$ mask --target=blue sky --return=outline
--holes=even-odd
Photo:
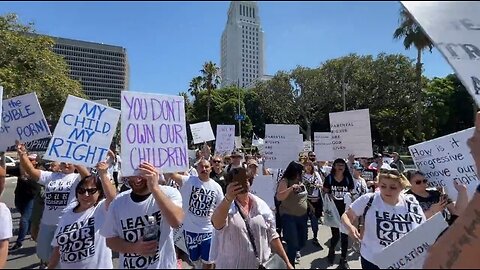
[[[220,38],[227,19],[227,13],[230,2],[1,2],[0,7],[0,14],[17,13],[23,23],[34,22],[38,33],[49,35],[109,44],[121,46],[127,49],[130,67],[130,90],[135,91],[174,94],[187,90],[189,82],[194,76],[198,76],[203,63],[210,60],[220,65]],[[412,58],[416,56],[415,50],[405,51],[402,42],[393,40],[392,34],[398,23],[399,2],[258,2],[262,27],[265,33],[266,74],[273,74],[280,70],[289,71],[297,66],[316,67],[326,60],[346,55],[351,53],[376,55],[381,52],[392,53],[402,53]],[[425,73],[428,77],[443,76],[453,72],[448,64],[435,48],[432,53],[424,53]]]

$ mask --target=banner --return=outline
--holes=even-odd
[[[403,5],[419,24],[430,39],[452,67],[457,75],[476,102],[477,106],[480,106],[480,28],[478,20],[478,14],[480,14],[480,2],[476,1],[469,2],[465,1],[437,1],[433,2],[409,1],[400,1]]]
[[[194,143],[195,144],[200,144],[206,142],[215,140],[215,137],[209,121],[204,121],[206,122],[202,122],[194,124],[190,124],[190,128]]]
[[[135,171],[142,162],[148,162],[164,173],[185,171],[189,169],[188,155],[184,101],[184,97],[167,95],[122,91],[121,104],[122,111],[121,118],[121,142],[122,176],[129,176],[136,175]]]
[[[418,227],[391,244],[380,252],[376,254],[374,262],[380,269],[423,269],[423,265],[430,246],[434,244],[440,233],[448,227],[448,225],[441,213],[438,213]]]
[[[314,135],[314,149],[316,156],[317,160],[322,161],[332,161],[335,159],[333,150],[332,141],[332,133],[330,132],[315,132]]]
[[[60,118],[55,129],[54,133],[44,157],[44,159],[69,163],[91,167],[95,167],[97,163],[106,159],[109,148],[114,135],[120,114],[119,110],[104,106],[97,103],[69,95],[66,102]]]
[[[215,152],[223,155],[228,154],[230,154],[235,148],[235,125],[217,125],[216,137]]]
[[[276,192],[277,183],[274,180],[272,175],[259,175],[254,178],[253,183],[253,184],[250,188],[250,192],[255,195],[259,197],[267,203],[270,208],[275,208],[274,199]]]
[[[330,128],[332,135],[332,144],[335,158],[347,158],[351,153],[357,157],[371,157],[373,153],[371,134],[370,123],[369,109],[364,109],[360,110],[341,112],[331,113],[329,114],[330,122]]]
[[[50,130],[35,93],[32,93],[5,100],[2,103],[2,123],[0,129],[0,135],[2,139],[0,142],[0,151],[5,151],[9,147],[14,146],[16,140],[23,142],[29,142],[51,136]]]
[[[474,128],[470,128],[465,130],[415,145],[409,146],[409,150],[417,169],[424,173],[430,187],[444,187],[446,192],[451,199],[455,201],[457,197],[457,191],[454,187],[454,180],[466,185],[469,197],[471,199],[479,182],[474,161],[466,141],[473,136]]]

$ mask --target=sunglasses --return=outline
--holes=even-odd
[[[422,179],[424,180],[418,180],[414,183],[417,185],[420,185],[423,181],[423,185],[424,184],[428,183],[428,180],[426,179]]]
[[[213,160],[213,163],[221,163],[221,161],[219,160]]]
[[[87,189],[83,188],[79,188],[77,192],[79,193],[77,194],[85,194],[87,191],[89,195],[91,195],[95,194],[98,190],[97,188],[91,188]]]

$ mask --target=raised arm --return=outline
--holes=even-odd
[[[225,226],[227,222],[228,212],[232,203],[235,199],[237,195],[244,191],[242,185],[237,182],[231,182],[227,187],[226,194],[224,198],[214,211],[211,219],[213,227],[217,230],[221,230]]]
[[[20,162],[20,166],[22,166],[25,171],[30,177],[32,179],[36,181],[39,181],[41,173],[42,172],[34,167],[34,166],[28,158],[27,153],[27,151],[24,144],[22,144],[17,140],[16,142],[17,152]]]
[[[108,164],[105,162],[99,162],[97,165],[97,169],[98,175],[101,181],[102,185],[105,195],[106,199],[105,204],[107,210],[110,204],[116,196],[117,195],[117,191],[112,183],[108,173]]]
[[[79,165],[75,165],[76,170],[77,170],[81,177],[82,178],[84,178],[90,175],[90,171],[84,166]]]

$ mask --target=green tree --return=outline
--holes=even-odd
[[[427,47],[431,53],[433,44],[421,28],[415,21],[413,17],[405,8],[400,8],[399,24],[398,28],[394,31],[393,35],[394,39],[403,39],[403,43],[406,50],[410,49],[413,45],[417,50],[416,74],[417,82],[417,120],[417,131],[419,136],[423,135],[422,134],[422,95],[423,83],[422,76],[422,53]]]
[[[196,76],[198,77],[194,77],[189,84],[188,92],[196,99],[198,98],[198,94],[199,94],[201,90],[202,92],[203,78],[202,76]]]
[[[44,112],[46,118],[52,120],[57,120],[65,103],[66,99],[69,94],[84,98],[80,83],[69,78],[68,67],[64,59],[53,52],[54,41],[48,37],[36,35],[32,23],[26,25],[22,25],[15,14],[8,14],[4,16],[0,16],[0,83],[4,88],[4,99],[9,98],[28,93],[36,92]]]
[[[216,65],[216,64],[211,61],[208,62],[207,62],[203,65],[203,69],[201,71],[203,78],[203,83],[202,87],[207,90],[207,122],[210,118],[210,111],[211,99],[212,91],[216,89],[220,83],[219,69]]]

